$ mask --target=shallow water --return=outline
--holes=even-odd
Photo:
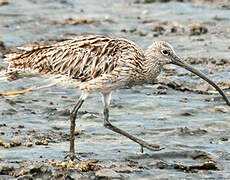
[[[76,137],[76,148],[82,159],[96,159],[103,160],[104,165],[108,167],[112,164],[118,166],[124,162],[126,158],[134,160],[144,167],[141,171],[135,171],[131,173],[123,173],[125,178],[150,179],[154,176],[157,179],[167,178],[172,179],[225,179],[230,178],[229,154],[230,144],[230,110],[222,99],[219,94],[204,95],[191,92],[182,92],[167,88],[166,94],[155,94],[158,90],[156,85],[146,85],[142,87],[125,88],[115,91],[112,96],[110,115],[111,123],[153,144],[159,144],[166,149],[154,153],[146,149],[144,154],[140,154],[140,147],[126,138],[112,132],[104,128],[102,122],[102,105],[100,95],[96,94],[89,97],[82,107],[77,122],[77,129],[84,132]],[[183,57],[212,57],[216,59],[229,58],[230,21],[228,9],[210,7],[205,5],[197,6],[187,3],[172,3],[136,4],[124,1],[90,1],[86,0],[76,1],[45,1],[11,0],[8,5],[0,7],[0,38],[6,46],[16,46],[27,43],[71,33],[80,34],[84,33],[107,34],[123,37],[133,40],[145,49],[153,40],[166,40],[173,44],[179,55]],[[10,97],[0,97],[0,124],[6,124],[6,126],[0,126],[1,139],[6,142],[17,140],[22,141],[22,146],[6,149],[0,146],[0,164],[10,161],[39,161],[47,158],[51,159],[62,160],[69,147],[68,137],[62,136],[69,133],[69,127],[68,114],[80,95],[80,91],[75,89],[66,89],[62,87],[52,87]],[[206,152],[217,164],[219,171],[204,171],[197,173],[187,173],[171,168],[159,169],[152,165],[153,161],[164,160],[169,164],[178,163],[189,165],[200,164],[203,160],[195,160],[189,155],[198,151]],[[208,28],[208,33],[198,36],[190,36],[186,34],[176,34],[170,33],[170,27],[165,34],[153,38],[153,27],[167,20],[167,28],[174,24],[182,24],[187,29],[189,24],[205,24]],[[0,88],[1,92],[16,90],[46,83],[45,79],[37,78],[27,78],[12,82],[0,82]],[[212,64],[202,64],[195,67],[205,72],[216,82],[229,82],[230,76],[230,67],[226,66],[219,70],[210,72],[207,67],[214,68]],[[182,82],[206,89],[208,85],[196,78],[189,76],[175,76],[169,76],[173,81]],[[36,139],[42,138],[41,134],[49,135],[54,138],[47,146],[41,145],[34,145],[28,148],[25,144]],[[91,24],[81,24],[73,26],[64,23],[68,18],[79,19],[91,19],[99,21]],[[220,106],[226,109],[225,113],[216,110]],[[177,67],[176,72],[184,73],[187,72]],[[218,22],[214,17],[218,17],[222,19]],[[149,24],[142,22],[152,20]],[[230,92],[229,88],[227,88],[228,97]],[[18,128],[19,124],[25,128]],[[141,31],[145,36],[140,35]]]

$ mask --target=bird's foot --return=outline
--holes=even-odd
[[[81,161],[79,157],[75,155],[75,153],[70,152],[66,154],[64,158],[67,159],[65,158],[70,158],[70,160],[74,161],[75,160],[80,162]]]
[[[141,151],[142,154],[144,151],[144,147],[152,151],[159,151],[165,148],[161,148],[160,145],[154,144],[147,144],[147,146],[140,145],[141,147],[140,151]]]
[[[156,144],[150,144],[150,146],[155,150],[153,151],[158,151],[164,149],[159,146],[161,145]]]

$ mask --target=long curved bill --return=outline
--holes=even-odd
[[[219,87],[216,83],[215,83],[202,73],[194,68],[190,65],[185,62],[178,57],[177,56],[172,60],[172,64],[174,64],[184,68],[200,77],[201,78],[206,81],[214,87],[222,96],[225,101],[226,101],[227,105],[229,105],[230,107],[230,102],[227,97],[224,93]]]

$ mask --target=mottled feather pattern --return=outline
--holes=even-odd
[[[65,76],[71,79],[75,79],[80,82],[86,82],[93,81],[86,86],[89,88],[89,84],[95,83],[99,83],[99,79],[101,81],[102,85],[108,81],[115,83],[115,81],[123,81],[122,79],[126,80],[127,85],[128,84],[127,75],[136,76],[137,72],[142,73],[145,59],[144,54],[140,48],[132,42],[121,38],[116,38],[94,35],[90,35],[86,36],[80,36],[73,39],[58,43],[53,45],[47,46],[23,47],[20,49],[24,50],[20,53],[7,58],[9,65],[8,71],[12,70],[37,72],[41,74],[56,74]]]

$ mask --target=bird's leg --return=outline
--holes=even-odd
[[[70,114],[70,124],[71,122],[70,127],[70,152],[69,152],[70,154],[69,155],[71,160],[74,160],[75,156],[74,144],[75,136],[75,130],[76,122],[75,124],[77,113],[82,104],[83,104],[84,100],[80,99],[79,99],[77,103],[74,107],[71,113]]]
[[[69,156],[71,160],[74,160],[76,158],[75,153],[74,147],[75,133],[75,128],[76,124],[75,122],[77,114],[77,113],[79,109],[82,105],[84,101],[87,97],[88,95],[87,93],[83,93],[80,97],[78,101],[74,107],[70,114],[70,124],[71,122],[70,127],[70,150],[69,155],[66,156]]]
[[[153,145],[146,142],[133,136],[134,135],[131,135],[123,130],[112,125],[109,121],[109,107],[108,109],[109,104],[110,94],[103,94],[104,100],[104,126],[109,129],[122,135],[123,135],[137,143],[141,146],[142,149],[142,151],[144,146],[146,148],[153,151],[157,151],[161,150],[160,146],[158,145]]]

